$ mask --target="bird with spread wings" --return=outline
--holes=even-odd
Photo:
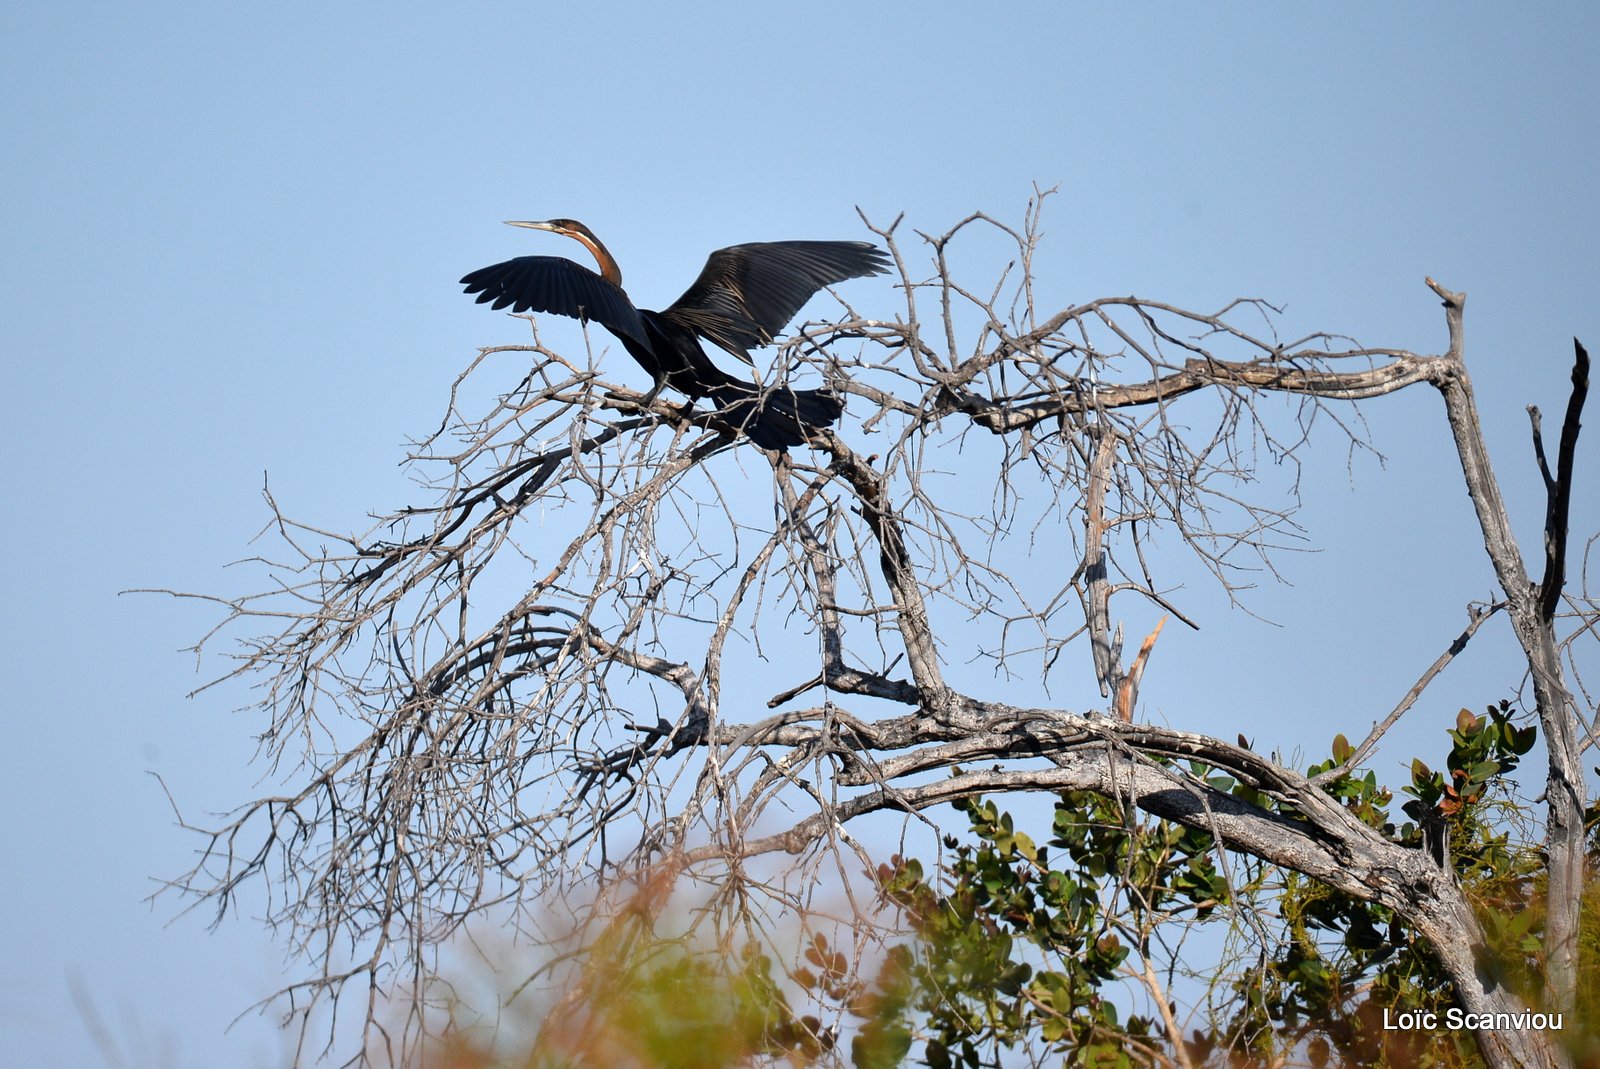
[[[853,278],[884,274],[889,264],[884,252],[869,243],[852,241],[784,241],[741,244],[712,252],[696,281],[670,307],[658,312],[637,308],[626,294],[617,262],[589,228],[573,219],[537,222],[516,221],[509,224],[569,236],[587,247],[598,263],[599,273],[561,256],[522,256],[471,272],[461,279],[467,293],[497,309],[554,313],[594,322],[606,328],[653,379],[649,400],[665,385],[695,400],[709,397],[729,422],[741,428],[757,446],[775,451],[803,443],[812,432],[831,426],[842,414],[842,400],[827,389],[794,389],[784,384],[765,389],[724,372],[705,354],[698,339],[707,339],[752,366],[749,350],[769,344],[819,289]]]

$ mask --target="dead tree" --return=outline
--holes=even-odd
[[[1359,404],[1418,385],[1436,388],[1514,631],[1525,653],[1548,762],[1549,1008],[1572,1008],[1583,866],[1584,785],[1579,762],[1596,708],[1575,694],[1575,641],[1593,641],[1600,607],[1589,589],[1566,589],[1567,519],[1588,364],[1580,348],[1554,466],[1533,429],[1549,496],[1542,579],[1530,581],[1485,450],[1464,358],[1463,296],[1427,282],[1444,305],[1449,345],[1438,355],[1360,346],[1331,334],[1279,339],[1276,309],[1248,299],[1205,314],[1134,296],[1049,305],[1031,262],[1039,235],[1037,201],[1020,231],[980,214],[908,248],[899,226],[873,227],[898,264],[899,315],[869,317],[851,309],[799,329],[778,354],[784,375],[819,375],[850,399],[847,423],[788,454],[763,454],[711,412],[632,392],[540,343],[484,349],[462,383],[514,362],[528,373],[484,413],[452,400],[446,424],[412,454],[433,495],[359,535],[337,535],[273,515],[283,553],[263,594],[222,601],[237,660],[229,674],[257,685],[264,751],[285,784],[209,829],[203,859],[178,885],[225,912],[252,885],[272,893],[270,917],[303,952],[313,974],[286,993],[299,1013],[355,989],[375,1022],[378,994],[427,978],[435,953],[475,917],[531,907],[542,895],[603,886],[660,865],[709,882],[729,904],[767,893],[784,909],[825,873],[875,861],[851,828],[874,811],[931,817],[939,804],[979,794],[1088,789],[1213,833],[1223,845],[1391,908],[1428,936],[1470,1012],[1514,1012],[1515,999],[1475,974],[1472,950],[1484,937],[1461,889],[1428,853],[1395,845],[1352,815],[1315,781],[1246,748],[1202,734],[1132,722],[1141,658],[1129,660],[1113,603],[1141,598],[1184,622],[1147,547],[1154,531],[1188,551],[1231,595],[1241,572],[1297,537],[1290,500],[1271,502],[1253,479],[1263,459],[1295,465],[1315,422],[1359,445]],[[1106,704],[1101,711],[1007,702],[1007,679],[1035,682],[1089,669]],[[950,255],[978,231],[1015,243],[1014,267],[978,292],[959,282]],[[1559,1065],[1563,1057],[1536,1032],[1482,1032],[1491,1065]],[[1189,758],[1237,778],[1299,815],[1287,821],[1183,772]],[[986,694],[950,672],[955,646],[978,650],[995,674]],[[1448,658],[1349,757],[1354,770]],[[753,858],[784,858],[757,874]]]

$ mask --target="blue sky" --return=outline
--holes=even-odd
[[[0,11],[5,163],[0,169],[0,324],[11,435],[6,481],[5,707],[12,737],[0,758],[8,878],[0,886],[0,1019],[8,1061],[40,1067],[96,1064],[75,984],[131,1065],[279,1065],[271,1023],[233,1017],[276,986],[283,949],[247,920],[207,933],[204,918],[141,902],[196,844],[176,828],[156,771],[193,820],[246,799],[259,777],[243,690],[182,697],[208,676],[181,653],[213,620],[196,605],[117,593],[136,586],[239,593],[249,582],[228,568],[263,524],[262,475],[289,512],[342,530],[410,499],[401,443],[436,424],[450,382],[479,346],[520,340],[519,325],[475,307],[454,282],[465,271],[554,240],[499,226],[507,218],[581,217],[607,240],[641,306],[670,302],[714,247],[756,239],[863,236],[854,211],[936,232],[976,209],[1018,222],[1033,185],[1058,185],[1037,270],[1053,304],[1132,292],[1202,309],[1244,294],[1285,306],[1284,331],[1338,330],[1375,345],[1442,349],[1443,320],[1423,276],[1468,292],[1468,361],[1520,535],[1535,550],[1542,511],[1522,406],[1561,412],[1573,334],[1600,346],[1595,65],[1600,10],[1591,5],[1229,5],[616,5],[116,5],[22,0]],[[1296,556],[1253,604],[1274,626],[1204,603],[1205,631],[1165,637],[1146,682],[1147,715],[1276,748],[1320,750],[1334,729],[1362,732],[1461,628],[1464,602],[1493,590],[1434,397],[1420,390],[1367,408],[1386,467],[1332,450],[1313,464],[1304,521],[1320,554]],[[1414,715],[1416,749],[1386,749],[1384,774],[1431,747],[1453,709],[1505,695],[1520,677],[1503,628],[1489,627]],[[1599,528],[1592,429],[1576,532]],[[888,286],[851,295],[892,315]]]

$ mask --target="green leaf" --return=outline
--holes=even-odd
[[[1354,748],[1342,732],[1334,736],[1331,753],[1336,763],[1344,764],[1354,752]]]
[[[1470,769],[1470,779],[1477,783],[1486,783],[1502,770],[1500,762],[1491,759],[1478,762]]]

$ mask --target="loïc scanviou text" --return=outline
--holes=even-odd
[[[1393,1031],[1526,1030],[1559,1031],[1563,1029],[1563,1014],[1525,1011],[1514,1013],[1472,1013],[1453,1007],[1441,1015],[1431,1011],[1404,1011],[1391,1016],[1389,1008],[1383,1010],[1383,1029]]]

